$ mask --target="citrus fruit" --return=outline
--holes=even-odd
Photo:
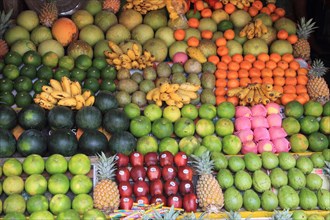
[[[140,116],[141,112],[140,113],[140,109],[138,105],[134,103],[130,103],[124,106],[124,110],[125,114],[129,117],[128,118],[132,119],[136,117]],[[149,119],[150,121],[150,118]]]
[[[101,57],[95,57],[92,62],[92,66],[98,68],[96,69],[101,70],[107,66],[108,66],[108,64],[105,58]]]
[[[30,51],[25,52],[23,56],[22,55],[22,60],[24,64],[29,65],[27,64],[37,67],[41,65],[41,57],[38,52],[32,50],[28,50]]]
[[[233,186],[234,182],[234,178],[231,172],[227,169],[222,169],[218,172],[217,177],[217,179],[222,189],[226,189]]]
[[[204,103],[206,104],[203,104],[199,107],[198,112],[199,117],[203,119],[208,119],[212,120],[216,115],[216,107],[213,105],[208,103]]]
[[[228,165],[228,161],[224,154],[223,154],[220,152],[216,151],[212,151],[211,153],[211,157],[214,162],[214,166],[215,170],[220,171],[222,169],[226,169]]]
[[[49,67],[53,68],[57,66],[58,65],[59,57],[56,53],[52,51],[49,51],[45,53],[42,57],[42,64]]]
[[[18,76],[19,78],[19,69],[16,65],[12,64],[6,64],[8,65],[4,65],[6,66],[4,67],[2,72],[5,77],[11,80],[15,80]]]
[[[25,91],[27,92],[31,91],[33,86],[32,81],[31,79],[25,76],[19,76],[19,77],[15,79],[14,86],[14,87],[17,92],[21,92]]]
[[[23,196],[19,194],[11,194],[13,195],[9,195],[4,201],[3,205],[3,209],[4,213],[8,214],[9,213],[24,213],[26,209],[26,204],[25,200]],[[18,219],[16,217],[16,215],[14,219]]]
[[[83,88],[88,89],[94,92],[95,94],[99,89],[99,81],[95,78],[89,78],[85,80],[83,86]]]
[[[288,117],[284,119],[283,118],[282,125],[283,128],[286,132],[288,136],[289,134],[289,136],[294,134],[299,133],[300,129],[300,124],[299,122],[296,118],[292,117]]]
[[[109,79],[113,80],[116,79],[116,75],[117,73],[115,68],[113,67],[115,66],[107,65],[101,69],[101,78],[104,79]]]
[[[31,214],[38,211],[47,211],[49,206],[48,201],[48,199],[43,195],[35,195],[28,198],[26,206],[27,206],[27,211]]]
[[[308,136],[309,146],[309,150],[316,152],[320,152],[329,147],[329,141],[327,137],[323,134],[319,132],[314,132]]]
[[[322,104],[316,101],[311,100],[309,101],[308,102],[304,104],[304,115],[307,116],[311,116],[318,117],[322,115],[323,109]]]
[[[20,72],[20,76],[24,76],[30,78],[31,80],[35,79],[37,75],[37,71],[36,67],[30,64],[25,64],[21,67]]]
[[[13,96],[12,92],[7,92],[8,91],[4,92],[1,92],[0,95],[0,103],[5,105],[10,106],[14,105],[15,102],[14,98],[15,100],[14,94]]]
[[[241,170],[244,170],[245,168],[245,163],[243,158],[241,157],[235,156],[231,156],[228,160],[228,168],[233,172],[237,172]]]
[[[131,120],[130,125],[130,132],[136,137],[141,137],[147,135],[151,132],[151,123],[150,119],[145,116],[138,116]]]
[[[76,196],[75,196],[72,202],[72,208],[77,211],[80,215],[84,214],[84,212],[93,208],[93,200],[91,196],[87,194],[80,194]]]
[[[325,103],[323,107],[323,116],[330,116],[330,101],[329,101]]]
[[[330,161],[330,150],[328,147],[326,150],[325,148],[322,152],[324,157],[326,161]]]
[[[9,176],[17,176],[21,175],[22,171],[23,171],[21,162],[15,158],[8,158],[4,163],[2,168],[3,170],[3,174],[8,177]]]
[[[179,108],[176,106],[166,106],[163,111],[163,117],[168,119],[172,122],[174,122],[178,120],[181,116],[181,112]]]
[[[205,146],[210,152],[221,152],[222,148],[222,143],[220,139],[216,135],[210,134],[212,135],[208,135],[204,137],[203,138],[201,144]]]
[[[197,121],[196,126],[196,132],[199,136],[203,137],[214,134],[215,128],[215,127],[211,119],[201,119]]]
[[[241,141],[240,140],[237,136],[233,135],[226,135],[222,140],[223,152],[226,154],[234,155],[239,153],[241,149],[242,145]]]
[[[75,155],[71,157],[68,163],[68,168],[71,173],[75,175],[80,174],[85,175],[83,174],[87,174],[90,171],[91,167],[91,162],[89,158],[89,157],[84,154],[78,153],[80,154],[75,154]]]
[[[22,61],[22,56],[17,52],[13,51],[9,51],[5,56],[4,58],[5,64],[12,64],[16,66],[18,66],[22,64],[23,60]]]
[[[17,176],[9,176],[4,179],[2,187],[3,187],[3,190],[6,195],[19,194],[23,191],[24,187],[24,182],[22,178],[23,177]]]
[[[302,104],[297,101],[292,101],[288,103],[285,106],[284,110],[285,116],[289,117],[293,117],[297,119],[298,119],[302,116],[304,112],[304,108]]]
[[[330,116],[325,116],[323,117],[322,117],[319,123],[320,127],[320,131],[324,134],[326,135],[330,135]]]
[[[180,138],[194,135],[195,131],[195,126],[194,121],[190,120],[192,119],[184,118],[180,118],[175,122],[174,127],[174,133]]]
[[[164,137],[169,137],[172,135],[173,131],[173,125],[171,121],[165,118],[160,118],[153,121],[151,129],[152,134],[159,139],[166,138]]]
[[[68,210],[63,211],[58,214],[56,219],[59,220],[64,220],[68,219],[73,220],[80,220],[80,218],[79,214],[76,210],[70,209],[66,209]]]
[[[40,79],[36,80],[33,84],[33,92],[34,90],[35,94],[38,94],[42,92],[42,86],[47,85],[48,85],[48,82],[46,80],[42,79]]]
[[[29,217],[29,220],[37,220],[41,219],[46,220],[53,220],[55,218],[52,213],[46,210],[42,210],[40,211],[36,211],[32,213]]]
[[[87,78],[91,78],[92,77],[98,79],[99,79],[101,75],[101,71],[97,68],[92,66],[93,67],[90,67],[87,71],[87,75],[86,73]]]
[[[176,155],[177,154],[179,150],[179,146],[177,141],[173,138],[170,137],[166,137],[162,139],[161,140],[159,143],[159,152],[169,151],[170,152],[174,155]]]
[[[300,120],[301,132],[308,135],[319,130],[319,123],[317,119],[313,116],[306,116]]]
[[[309,143],[307,137],[305,135],[298,133],[292,135],[289,140],[290,142],[291,147],[291,151],[296,153],[300,152],[304,152],[308,149]]]
[[[15,212],[11,212],[7,213],[4,217],[4,220],[26,220],[26,218],[24,214],[23,213]]]
[[[150,104],[146,106],[143,112],[144,115],[150,119],[150,121],[153,121],[159,118],[161,118],[163,113],[161,108],[155,104]]]
[[[66,195],[62,194],[57,194],[52,197],[49,204],[49,208],[51,212],[55,215],[57,215],[62,212],[71,208],[71,202],[70,198]]]
[[[58,173],[50,176],[50,177],[48,180],[48,190],[51,194],[55,195],[56,194],[66,194],[68,191],[70,186],[70,182],[68,177],[64,174],[62,173]]]
[[[224,32],[225,31],[229,29],[233,29],[233,23],[231,21],[227,20],[222,20],[217,26],[217,30],[220,31]]]
[[[205,147],[206,146],[201,145],[199,146],[194,150],[193,155],[200,157],[206,152],[209,150]]]
[[[33,102],[33,100],[31,96],[28,92],[24,91],[20,92],[18,92],[15,97],[15,102],[17,106],[18,107],[23,108],[29,105]]]
[[[108,91],[112,92],[116,91],[116,85],[113,80],[107,79],[103,79],[100,85],[100,90],[104,91]]]
[[[74,68],[75,64],[74,58],[73,58],[70,56],[66,55],[66,56],[61,57],[58,62],[58,66],[62,68],[64,68],[70,71]]]
[[[86,211],[83,216],[83,220],[88,220],[92,219],[101,220],[106,220],[106,218],[105,214],[101,211],[97,209],[91,209],[87,211]]]
[[[70,182],[70,189],[73,193],[77,195],[78,194],[86,194],[90,192],[93,186],[92,180],[88,177],[89,176],[79,174],[74,176],[73,176]]]
[[[179,147],[180,151],[181,151],[187,154],[188,156],[192,154],[196,148],[200,146],[200,141],[194,136],[189,136],[182,138],[179,142]]]
[[[150,152],[158,152],[158,144],[156,138],[152,136],[142,136],[144,137],[140,137],[137,141],[136,148],[137,152],[138,152],[144,155]]]
[[[52,174],[60,173],[64,173],[67,171],[68,165],[67,161],[64,156],[63,156],[59,154],[54,154],[50,156],[49,156],[46,161],[45,164],[45,168],[47,172],[47,173]]]
[[[217,112],[216,112],[218,117],[223,118],[225,118],[230,119],[234,117],[235,113],[235,106],[230,102],[223,102],[217,106]]]
[[[87,75],[85,71],[79,68],[76,67],[72,69],[70,79],[76,81],[82,82],[86,77],[86,75]]]
[[[32,174],[40,174],[44,171],[45,165],[44,159],[39,155],[35,154],[32,154],[28,156],[24,159],[22,166],[23,167],[23,171],[27,174],[31,175]]]
[[[47,190],[47,181],[45,177],[43,175],[39,174],[33,174],[29,176],[28,176],[26,180],[25,181],[25,191],[30,195],[40,195],[44,194]]]
[[[233,134],[234,130],[234,125],[232,121],[230,119],[226,118],[221,118],[216,122],[215,126],[215,130],[216,134],[222,137],[232,134]]]
[[[14,89],[14,85],[13,81],[7,78],[2,78],[4,79],[0,79],[0,92],[10,92]]]
[[[89,56],[85,54],[82,54],[78,56],[75,60],[75,66],[85,71],[86,70],[92,66],[92,60]]]
[[[61,81],[62,77],[68,77],[68,78],[70,77],[70,73],[69,70],[68,70],[64,68],[60,67],[56,69],[54,75],[54,79],[59,80],[57,81]]]
[[[37,77],[40,79],[49,80],[53,78],[53,72],[52,68],[51,68],[47,66],[44,65],[40,67],[37,71]]]
[[[192,104],[186,104],[188,105],[184,105],[181,109],[181,116],[184,117],[188,118],[192,120],[195,120],[198,116],[198,110],[196,106]]]

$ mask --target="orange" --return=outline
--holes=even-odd
[[[264,13],[265,14],[270,15],[271,13],[270,9],[267,7],[263,7],[260,11],[260,13]]]
[[[231,14],[236,10],[236,6],[231,3],[227,3],[224,8],[225,12],[229,14]]]
[[[196,10],[200,11],[204,9],[204,2],[201,0],[197,0],[194,5],[196,9]]]
[[[240,68],[242,69],[239,69],[238,74],[239,78],[242,79],[240,78],[245,78],[249,77],[249,73],[248,70],[244,69]]]
[[[212,62],[213,64],[217,65],[217,64],[220,60],[220,58],[216,55],[211,55],[207,58],[208,62]]]
[[[239,81],[236,79],[229,79],[227,83],[227,87],[230,88],[235,88],[239,87]]]
[[[180,41],[184,40],[185,36],[185,30],[183,29],[176,29],[174,32],[174,38],[179,41]]]
[[[239,101],[238,97],[234,96],[233,97],[229,97],[228,96],[227,101],[231,103],[235,106],[237,106]]]
[[[296,85],[296,90],[297,94],[307,93],[307,87],[304,85]]]
[[[190,37],[189,37],[187,41],[187,45],[193,47],[197,47],[199,44],[199,39],[193,36],[192,36]]]
[[[222,61],[227,64],[233,59],[228,55],[225,55],[221,57],[221,61]]]
[[[240,63],[240,68],[243,69],[248,70],[252,67],[252,63],[248,61],[244,60]]]
[[[272,77],[273,75],[272,70],[266,67],[267,68],[262,69],[261,72],[261,77],[265,78],[268,77]]]
[[[201,17],[206,18],[210,18],[212,15],[212,10],[209,8],[205,8],[201,10]]]
[[[274,12],[276,8],[276,5],[273,3],[268,3],[267,6],[269,8],[270,12]]]
[[[213,35],[213,32],[209,30],[203,30],[201,33],[201,37],[204,39],[208,39],[208,40],[212,39]]]
[[[228,67],[227,63],[226,63],[222,61],[221,61],[217,63],[217,69],[223,70],[227,70],[228,68]]]
[[[218,69],[215,71],[215,75],[217,79],[226,79],[227,77],[227,71],[226,70]]]
[[[197,18],[193,17],[192,17],[188,19],[188,26],[192,28],[198,28],[199,24],[199,20]]]
[[[265,68],[265,64],[264,61],[258,60],[257,60],[253,62],[253,67],[258,69],[261,70]]]
[[[277,91],[281,93],[283,93],[283,87],[282,86],[274,85],[273,88],[273,90]]]
[[[279,15],[275,13],[271,13],[270,18],[271,16],[271,20],[274,22],[276,21],[281,17]]]
[[[217,54],[220,56],[228,55],[229,50],[228,49],[226,46],[221,46],[217,48]]]
[[[272,77],[265,77],[263,78],[262,79],[262,83],[265,84],[272,84],[273,86],[274,82],[274,81]]]
[[[248,61],[252,63],[256,60],[256,57],[254,55],[250,54],[246,54],[244,57],[244,60]]]
[[[227,40],[231,40],[235,38],[235,34],[234,30],[230,29],[227,29],[223,34],[223,35]]]
[[[283,88],[283,92],[287,94],[287,93],[296,94],[296,90],[295,86],[291,85],[285,85]]]
[[[309,71],[305,68],[298,68],[297,71],[297,75],[301,75],[306,76],[308,72]]]
[[[218,96],[222,96],[226,95],[227,91],[225,87],[222,87],[220,86],[216,88],[215,91],[215,95]]]
[[[277,53],[271,53],[270,56],[270,60],[271,60],[277,63],[278,62],[281,60],[281,55],[280,55]]]
[[[259,11],[256,7],[252,6],[250,8],[249,6],[248,13],[249,13],[251,17],[253,17],[257,15]]]
[[[222,46],[226,46],[227,41],[226,38],[222,37],[218,38],[217,38],[215,42],[217,47]]]
[[[285,78],[280,76],[276,76],[275,78],[274,76],[274,85],[283,86],[285,85]]]
[[[277,38],[281,40],[286,40],[288,37],[288,32],[286,30],[282,29],[283,30],[279,30],[277,33]]]
[[[232,60],[240,64],[243,60],[243,56],[240,54],[235,54],[232,56]]]
[[[238,77],[238,72],[237,71],[229,70],[227,74],[227,78],[230,79],[237,79]]]
[[[259,0],[257,0],[253,2],[252,5],[254,7],[258,10],[261,10],[263,7],[263,3]]]
[[[294,100],[295,100],[295,99],[297,95],[295,94],[283,94],[281,98],[281,102],[284,106],[285,105],[290,102]]]
[[[237,71],[241,68],[240,67],[239,63],[235,62],[236,61],[232,61],[228,63],[228,70]]]
[[[216,96],[216,105],[222,104],[221,103],[226,101],[226,98],[223,96]]]
[[[295,78],[297,79],[297,84],[302,85],[307,85],[308,79],[308,77],[304,75],[299,75]]]
[[[281,59],[286,62],[289,63],[293,61],[294,60],[294,56],[292,54],[288,53],[283,55],[282,55]]]
[[[261,84],[263,82],[261,78],[259,77],[251,77],[251,83],[256,83]]]
[[[285,77],[296,77],[296,71],[294,69],[290,68],[289,68],[285,70]]]
[[[270,58],[268,54],[266,53],[260,53],[257,57],[258,60],[265,62],[269,61]]]
[[[240,85],[241,86],[245,87],[251,83],[251,82],[250,78],[246,77],[242,77],[242,79],[241,77],[239,81]]]
[[[289,41],[290,44],[295,44],[298,40],[298,36],[296,34],[292,34],[288,36],[287,41]]]
[[[273,69],[273,76],[280,76],[280,77],[284,76],[285,73],[283,69],[279,67],[275,67],[277,68]]]
[[[261,71],[258,69],[254,67],[252,67],[249,71],[249,76],[250,78],[255,77],[260,77],[261,75]]]
[[[278,62],[277,65],[279,67],[283,69],[284,70],[286,70],[287,69],[289,65],[288,62],[287,62],[283,60],[282,60]]]
[[[275,13],[281,17],[285,16],[286,13],[284,9],[282,8],[276,8],[274,11]]]
[[[218,88],[221,87],[226,87],[227,85],[227,81],[225,79],[219,78],[216,80],[215,86]]]

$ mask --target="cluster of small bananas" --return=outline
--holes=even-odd
[[[140,13],[141,14],[145,14],[149,11],[161,9],[161,8],[165,7],[165,1],[163,0],[127,0],[125,5],[122,7],[125,9],[132,9]]]
[[[239,36],[241,37],[245,37],[245,36],[249,39],[251,39],[255,37],[257,38],[263,36],[261,35],[267,34],[268,30],[266,25],[264,25],[261,19],[257,19],[253,22],[249,22],[246,26],[242,27],[244,28],[240,31]]]
[[[233,4],[234,5],[239,9],[243,9],[245,7],[250,7],[250,5],[255,1],[253,0],[219,0],[225,5],[229,3]]]
[[[111,65],[114,65],[117,70],[124,69],[139,69],[141,70],[149,66],[153,66],[153,62],[155,61],[155,57],[148,51],[147,50],[141,51],[138,45],[135,43],[132,44],[132,49],[128,49],[125,53],[115,42],[109,41],[109,46],[112,51],[105,51],[104,53],[107,58],[107,62]]]
[[[35,97],[34,100],[35,103],[46,109],[51,109],[57,105],[70,107],[73,109],[78,110],[85,106],[93,106],[95,99],[95,97],[91,95],[91,91],[87,90],[83,92],[82,91],[80,83],[76,81],[72,81],[68,78],[64,76],[60,82],[54,79],[50,79],[50,86],[45,86],[47,85],[42,86],[42,92]]]
[[[279,92],[273,89],[273,86],[270,84],[249,84],[248,86],[244,87],[239,87],[231,89],[226,94],[230,97],[236,96],[238,97],[240,101],[239,105],[245,106],[249,104],[252,106],[261,103],[265,105],[272,101],[275,101],[283,95]]]
[[[171,84],[167,82],[166,82],[155,88],[149,91],[146,96],[146,99],[150,101],[154,101],[158,106],[162,106],[163,102],[164,102],[169,106],[177,106],[178,108],[182,108],[184,104],[189,104],[191,100],[195,99],[198,97],[197,92],[200,88],[200,86],[189,83],[177,84]]]
[[[207,59],[203,53],[199,48],[195,47],[189,47],[186,49],[187,55],[191,58],[196,59],[198,62],[203,63],[207,62]]]

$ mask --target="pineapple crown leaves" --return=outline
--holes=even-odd
[[[330,68],[325,67],[324,62],[320,59],[317,59],[313,60],[311,67],[308,74],[311,76],[321,77],[325,75],[329,69]]]
[[[195,169],[196,173],[199,175],[208,174],[212,174],[212,172],[214,165],[214,161],[212,160],[211,159],[210,151],[205,151],[200,157],[195,155],[191,155],[192,161],[192,165]]]
[[[11,23],[10,18],[13,12],[13,9],[9,9],[11,10],[7,13],[5,11],[1,11],[0,14],[0,37],[1,39],[3,35],[10,24]]]
[[[196,216],[194,212],[190,212],[192,213],[187,214],[186,213],[182,219],[185,220],[198,220],[207,219],[205,218],[203,217],[208,213],[206,212],[202,212],[204,213],[200,214],[198,218]]]
[[[298,37],[304,39],[308,39],[311,33],[314,32],[315,29],[319,27],[316,26],[316,22],[313,22],[313,18],[310,19],[306,21],[306,18],[304,17],[302,17],[298,23],[297,25],[298,27],[297,33]]]
[[[227,216],[226,220],[241,220],[242,218],[239,212],[230,210],[230,212],[226,212]],[[245,220],[250,220],[251,218],[252,217],[249,217],[245,218]]]
[[[98,160],[96,164],[95,165],[98,180],[102,180],[107,179],[113,180],[115,176],[116,164],[116,159],[117,161],[116,155],[115,155],[108,157],[104,154],[104,152],[99,153],[101,154],[96,154],[96,155],[98,158]]]
[[[284,209],[283,211],[279,211],[275,210],[273,215],[271,219],[274,220],[290,220],[294,219],[292,217],[292,213],[289,212],[289,209]]]
[[[166,220],[173,220],[178,219],[176,218],[180,215],[180,211],[176,211],[174,208],[174,205],[172,205],[168,212],[164,213],[163,217],[162,214],[158,211],[155,209],[154,208],[153,213],[154,217],[151,219]],[[143,220],[145,220],[149,219],[149,215],[148,217]]]

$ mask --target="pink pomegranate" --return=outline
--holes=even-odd
[[[244,129],[246,130],[241,130],[236,132],[235,135],[239,137],[242,143],[249,141],[252,141],[253,139],[253,131],[250,129]]]
[[[275,150],[273,142],[269,140],[261,140],[263,141],[259,141],[257,145],[258,151],[258,153],[261,153],[265,151],[269,152],[273,152],[277,151]]]
[[[258,154],[257,153],[257,148],[258,150],[257,146],[254,141],[246,141],[248,142],[244,142],[242,146],[241,152],[242,154],[246,154],[250,152]]]
[[[283,152],[289,152],[290,148],[291,150],[290,142],[285,138],[279,138],[277,139],[276,139],[272,141],[274,145],[274,147],[276,151],[276,153]]]
[[[236,107],[235,116],[236,118],[243,117],[251,117],[251,111],[249,107],[243,106],[238,106]]]
[[[270,102],[272,103],[269,103],[265,106],[267,110],[267,113],[268,115],[273,114],[279,114],[280,112],[281,106],[276,103]]]
[[[273,127],[269,128],[270,139],[273,140],[280,138],[283,138],[287,136],[287,134],[283,128],[281,127]]]
[[[254,129],[254,141],[259,142],[257,141],[266,140],[270,140],[270,136],[267,128],[259,127],[261,128],[258,128]]]
[[[236,131],[245,130],[251,129],[251,122],[249,118],[247,117],[238,117],[240,118],[236,118],[235,121],[235,127]]]
[[[280,127],[282,126],[282,118],[280,114],[271,114],[267,116],[267,119],[269,127],[275,127],[273,126]]]
[[[268,128],[269,126],[267,119],[263,116],[255,116],[253,117],[252,117],[251,121],[252,129],[261,128],[261,127],[264,128]]]
[[[267,111],[266,107],[262,104],[259,104],[255,105],[251,108],[252,116],[261,116],[265,117],[267,115]]]

